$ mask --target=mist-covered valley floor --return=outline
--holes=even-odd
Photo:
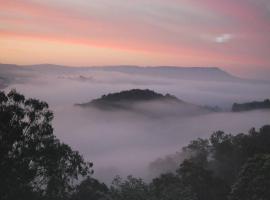
[[[55,135],[76,150],[82,153],[86,159],[94,163],[95,177],[108,183],[117,175],[125,176],[129,174],[142,177],[147,180],[156,175],[157,171],[153,170],[150,164],[157,159],[173,154],[191,141],[199,137],[206,138],[215,131],[222,130],[228,133],[235,133],[246,132],[252,127],[258,128],[270,122],[270,110],[262,110],[234,113],[229,110],[234,102],[245,102],[269,98],[270,90],[270,83],[250,81],[187,80],[160,76],[143,75],[134,73],[126,73],[119,71],[77,69],[65,71],[59,70],[55,73],[50,71],[38,70],[27,72],[25,76],[18,81],[10,82],[5,90],[8,91],[13,88],[22,93],[27,97],[37,98],[48,102],[55,116],[53,123]],[[74,104],[88,102],[105,94],[136,88],[150,89],[163,94],[169,93],[186,102],[202,106],[220,107],[222,112],[201,113],[197,112],[187,114],[181,112],[171,115],[162,115],[163,111],[162,106],[156,105],[146,109],[154,109],[159,116],[153,117],[123,110],[105,111],[93,108],[81,108]]]

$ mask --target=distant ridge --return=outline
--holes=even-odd
[[[151,76],[158,76],[163,77],[180,79],[187,80],[194,80],[217,81],[236,81],[241,79],[239,78],[234,76],[216,67],[187,67],[165,66],[141,67],[139,66],[107,66],[103,67],[95,67],[91,69],[93,69],[101,71],[101,70],[106,71],[113,71],[131,74],[137,74]]]
[[[241,81],[241,79],[237,77],[232,75],[225,71],[217,67],[195,67],[161,66],[142,66],[128,65],[124,65],[114,66],[116,65],[108,66],[98,66],[84,67],[78,66],[76,67],[59,65],[47,64],[41,64],[37,65],[27,66],[33,69],[46,70],[46,69],[51,71],[55,70],[59,71],[60,70],[70,71],[79,70],[102,71],[119,72],[129,74],[135,74],[145,76],[155,76],[168,78],[188,80],[214,81]]]
[[[160,77],[184,80],[212,81],[222,81],[235,82],[244,81],[261,82],[259,81],[246,79],[242,79],[233,75],[217,67],[195,67],[161,66],[134,66],[130,65],[108,66],[69,66],[49,64],[23,65],[4,64],[0,64],[0,75],[13,73],[17,70],[22,71],[32,72],[53,73],[57,74],[73,72],[80,71],[80,72],[89,71],[98,71],[117,72],[135,75],[148,76]]]
[[[232,107],[232,111],[235,112],[248,111],[260,109],[270,109],[270,99],[266,99],[263,101],[256,101],[244,103],[238,104],[240,103],[234,103]]]

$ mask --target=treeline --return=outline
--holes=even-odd
[[[179,164],[179,168],[174,172],[163,174],[148,183],[139,178],[129,176],[125,179],[118,177],[108,186],[91,177],[92,171],[92,163],[86,162],[78,152],[74,151],[67,145],[60,142],[53,134],[51,123],[53,116],[46,103],[35,99],[27,99],[22,95],[13,90],[7,94],[0,92],[0,200],[7,200],[90,200],[244,200],[270,200],[270,126],[264,126],[259,130],[251,129],[248,134],[241,133],[236,135],[228,134],[221,131],[215,132],[207,139],[198,139],[190,142],[190,144],[181,150],[190,156]]]
[[[260,109],[270,109],[270,101],[269,99],[265,99],[265,100],[261,102],[257,101],[250,102],[246,103],[238,104],[239,103],[234,103],[232,107],[232,111],[235,112],[246,111]]]
[[[169,102],[180,103],[184,103],[183,101],[179,99],[172,95],[168,94],[164,95],[148,89],[130,89],[132,90],[127,90],[103,95],[99,98],[93,100],[87,103],[77,104],[76,103],[77,106],[88,107],[92,107],[97,108],[103,110],[122,110],[120,109],[128,110],[132,110],[133,108],[132,106],[137,103],[151,101],[158,101]]]
[[[119,92],[114,93],[110,93],[106,95],[102,95],[100,98],[92,100],[90,103],[94,104],[103,103],[124,102],[135,102],[140,101],[159,100],[168,100],[181,101],[174,96],[169,94],[164,95],[148,89],[130,89],[132,90],[127,90]]]
[[[258,131],[251,129],[247,135],[242,133],[234,135],[218,131],[214,133],[207,139],[198,139],[190,142],[190,144],[182,149],[183,152],[189,154],[189,158],[184,160],[176,171],[171,173],[165,173],[154,179],[148,184],[139,179],[129,176],[125,181],[117,177],[107,193],[111,199],[120,200],[128,199],[135,200],[229,200],[270,200],[270,125],[265,125]]]
[[[51,123],[53,118],[53,113],[50,111],[47,103],[34,99],[27,99],[22,95],[13,90],[6,94],[0,91],[0,200],[52,200],[69,199],[76,188],[76,183],[80,179],[86,178],[92,174],[92,163],[86,162],[78,152],[74,151],[67,145],[59,141],[54,135]]]

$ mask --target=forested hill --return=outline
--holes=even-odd
[[[232,109],[233,112],[247,111],[259,109],[270,109],[270,100],[268,99],[265,100],[260,102],[261,101],[256,101],[245,103],[240,104],[236,103],[233,104]]]
[[[107,106],[118,108],[122,105],[126,105],[126,106],[141,102],[154,101],[162,101],[164,102],[169,101],[177,103],[183,103],[185,102],[181,100],[172,95],[168,94],[164,95],[153,91],[148,89],[143,90],[141,89],[131,89],[133,90],[128,90],[115,93],[111,93],[103,96],[97,99],[95,99],[87,103],[79,104],[77,105],[84,106],[88,106],[105,107],[109,107]]]
[[[164,95],[148,89],[132,89],[115,93],[111,93],[103,96],[97,99],[95,99],[87,103],[79,104],[75,105],[85,108],[92,108],[97,109],[101,111],[115,111],[113,112],[122,111],[129,112],[129,114],[143,115],[144,116],[153,118],[176,117],[187,117],[210,113],[214,111],[209,108],[197,105],[181,100],[174,96],[170,94],[166,94]]]

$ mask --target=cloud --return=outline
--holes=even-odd
[[[233,37],[233,35],[231,34],[225,33],[227,34],[223,34],[221,35],[216,37],[215,40],[216,43],[225,43],[230,41]]]

